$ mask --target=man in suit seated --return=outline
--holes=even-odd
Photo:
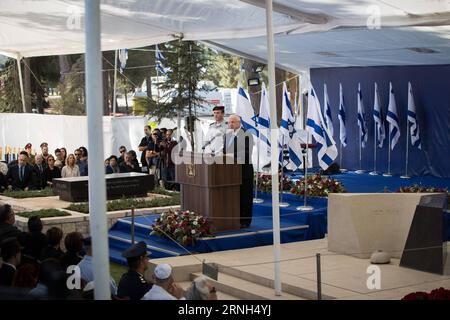
[[[27,162],[27,157],[23,154],[19,154],[18,164],[14,166],[9,169],[7,177],[8,189],[17,190],[23,190],[27,191],[31,185],[32,179],[32,168]]]
[[[39,154],[35,156],[35,163],[33,167],[32,166],[33,171],[32,180],[32,188],[36,190],[44,189],[46,187],[44,175],[45,165],[44,167],[43,159],[42,155]]]
[[[225,136],[224,141],[224,153],[233,156],[234,162],[240,164],[242,168],[242,182],[240,188],[240,204],[241,228],[246,228],[250,226],[252,219],[253,197],[253,184],[254,174],[252,162],[252,152],[254,144],[252,134],[249,132],[244,130],[241,125],[240,117],[236,115],[231,115],[228,120],[229,130]]]

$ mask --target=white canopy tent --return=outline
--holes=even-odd
[[[98,0],[3,0],[1,4],[0,21],[0,53],[19,60],[23,57],[68,54],[86,52],[86,72],[89,148],[95,150],[89,159],[89,166],[94,169],[89,182],[90,195],[91,231],[93,238],[95,289],[96,298],[108,299],[107,261],[104,174],[101,169],[103,148],[101,129],[98,124],[101,114],[98,107],[101,103],[101,64],[100,51],[139,47],[169,41],[182,34],[186,40],[202,40],[225,50],[263,61],[269,61],[269,92],[275,92],[274,68],[276,62],[279,67],[301,72],[315,66],[434,64],[450,62],[448,38],[450,21],[449,1],[402,0],[277,0],[272,7],[272,0],[151,0],[103,0],[98,8]],[[278,188],[278,174],[273,174],[274,245],[279,245],[279,227]],[[279,295],[281,288],[278,263],[276,263],[275,292]],[[271,95],[271,118],[276,120],[275,96]],[[276,153],[273,148],[272,167],[275,173],[278,169]],[[280,252],[275,248],[275,261],[279,261]],[[272,130],[272,138],[276,141],[276,130]]]

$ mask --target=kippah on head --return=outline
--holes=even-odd
[[[158,264],[155,268],[154,273],[155,277],[160,280],[164,280],[168,279],[171,275],[172,271],[172,267],[168,264]]]

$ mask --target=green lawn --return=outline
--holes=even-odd
[[[58,217],[63,216],[70,216],[70,213],[69,213],[55,209],[41,209],[43,210],[39,210],[28,212],[17,212],[16,215],[27,218],[29,218],[33,216],[37,216],[40,218]]]
[[[128,268],[125,266],[112,262],[110,262],[110,273],[112,277],[115,281],[118,286],[120,279],[122,275],[128,271]]]
[[[42,190],[32,190],[26,191],[20,190],[14,191],[6,190],[3,194],[4,196],[21,199],[25,198],[40,197],[45,197],[54,196],[53,192],[51,188],[46,188]]]

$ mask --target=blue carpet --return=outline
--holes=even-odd
[[[271,194],[260,193],[259,197],[263,199],[263,203],[254,205],[252,225],[248,228],[237,231],[219,233],[215,237],[202,239],[197,242],[195,246],[189,246],[184,249],[170,240],[150,234],[152,223],[159,215],[143,216],[137,217],[135,221],[135,240],[146,242],[152,258],[170,257],[192,253],[202,253],[247,248],[273,244],[272,225],[272,211]],[[281,243],[318,239],[323,238],[327,230],[327,199],[321,198],[308,198],[308,205],[312,205],[316,209],[307,213],[301,213],[296,210],[297,206],[303,205],[303,197],[290,194],[283,194],[283,202],[288,202],[291,206],[284,208],[280,208]],[[348,192],[382,192],[386,189],[394,191],[400,187],[417,183],[428,186],[432,186],[450,189],[450,179],[442,179],[431,177],[416,177],[409,179],[402,179],[398,177],[371,176],[367,174],[344,173],[332,176],[342,182]],[[109,232],[110,259],[117,263],[125,264],[125,260],[121,256],[121,252],[130,246],[131,240],[131,218],[119,219]],[[301,175],[297,173],[290,173],[293,179],[298,179]],[[450,240],[450,225],[449,224],[448,234]]]

